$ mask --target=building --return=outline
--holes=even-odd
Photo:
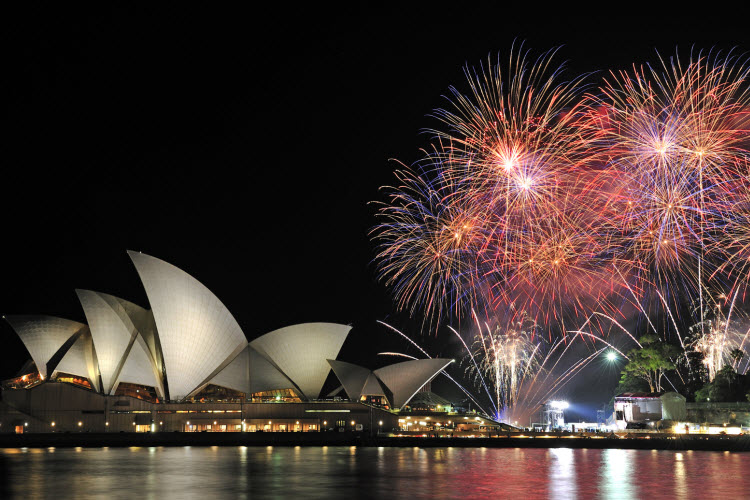
[[[634,429],[652,427],[658,422],[664,420],[676,421],[686,419],[686,398],[675,392],[665,393],[624,393],[615,397],[614,406],[615,425],[620,429],[630,428]]]
[[[196,279],[165,261],[137,252],[128,252],[146,291],[150,309],[102,292],[76,290],[88,324],[42,315],[4,317],[24,343],[31,357],[18,377],[3,382],[0,409],[0,432],[243,431],[318,431],[326,429],[387,430],[398,428],[398,411],[404,408],[419,390],[453,361],[446,359],[411,360],[372,370],[336,359],[352,327],[330,323],[306,323],[278,329],[248,342],[240,326],[219,299]],[[319,398],[331,368],[341,382],[349,400]]]

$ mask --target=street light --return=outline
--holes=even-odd
[[[617,355],[615,351],[609,351],[606,356],[606,359],[611,362],[613,362],[617,360]]]

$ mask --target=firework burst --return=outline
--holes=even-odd
[[[598,335],[580,330],[571,332],[571,337],[548,341],[545,337],[535,334],[539,326],[524,312],[513,315],[513,319],[504,324],[490,324],[487,320],[482,324],[476,315],[472,349],[468,348],[459,332],[452,329],[453,333],[462,340],[467,352],[466,356],[467,372],[489,397],[495,411],[494,418],[508,422],[524,421],[542,405],[551,398],[605,350],[612,349],[627,358],[625,354]]]
[[[586,365],[606,343],[603,336],[609,320],[638,344],[637,336],[623,327],[634,313],[661,342],[674,334],[686,355],[699,354],[717,370],[733,349],[742,349],[747,337],[734,332],[730,318],[706,320],[716,311],[707,289],[730,290],[734,303],[750,272],[750,173],[748,169],[750,116],[747,64],[733,54],[695,52],[685,61],[659,58],[659,64],[609,74],[596,94],[589,93],[583,76],[565,80],[563,68],[552,63],[554,50],[532,61],[521,49],[508,58],[465,69],[469,92],[451,88],[448,106],[433,113],[441,125],[429,131],[437,141],[414,168],[398,171],[396,187],[386,189],[389,200],[377,211],[380,223],[373,231],[380,277],[393,292],[399,308],[416,315],[420,310],[436,328],[446,320],[472,317],[476,334],[469,339],[470,371],[492,402],[497,416],[548,397],[558,384]],[[579,358],[560,362],[580,339],[592,349]],[[489,319],[481,326],[474,311]],[[684,382],[695,375],[678,373]]]
[[[393,291],[399,308],[414,312],[421,308],[430,316],[443,317],[448,310],[456,317],[472,309],[525,311],[540,322],[560,321],[571,309],[576,315],[611,292],[611,271],[602,265],[608,254],[598,235],[609,206],[602,169],[597,167],[596,139],[601,133],[584,108],[575,101],[583,91],[582,77],[563,82],[561,68],[552,66],[553,50],[531,64],[520,51],[512,56],[505,70],[500,62],[466,70],[470,92],[465,94],[453,88],[450,110],[437,110],[435,114],[446,129],[430,131],[439,139],[436,146],[415,169],[396,173],[401,185],[387,189],[390,200],[377,213],[381,222],[372,233],[380,248],[376,258],[381,277]]]
[[[612,229],[613,240],[624,262],[632,263],[643,278],[660,289],[689,300],[702,293],[704,276],[717,269],[726,256],[722,234],[733,218],[740,188],[746,185],[744,168],[747,158],[748,92],[746,83],[748,71],[744,63],[729,55],[696,53],[683,66],[677,57],[667,61],[660,58],[659,66],[634,68],[629,72],[612,73],[591,105],[599,110],[602,127],[609,145],[607,149],[609,176],[618,187],[613,192],[613,201],[621,207]]]
[[[426,180],[427,172],[420,175],[409,169],[395,173],[400,185],[387,189],[390,200],[381,209],[378,215],[383,222],[374,229],[379,246],[377,257],[381,277],[392,289],[400,308],[409,310],[413,315],[419,306],[425,310],[425,318],[438,324],[444,316],[452,311],[460,316],[462,301],[474,302],[475,258],[479,243],[479,235],[482,231],[482,218],[473,211],[474,207],[458,203],[452,185],[445,183],[432,184]]]
[[[726,315],[722,306],[726,297],[722,294],[709,307],[704,309],[703,316],[699,322],[689,327],[688,332],[689,343],[685,351],[685,358],[689,359],[691,351],[697,353],[705,369],[708,380],[713,381],[719,371],[729,364],[738,373],[743,374],[748,371],[749,361],[744,351],[750,330],[742,331],[742,318],[738,318],[735,308],[736,294]]]

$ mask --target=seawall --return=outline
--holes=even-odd
[[[293,433],[155,433],[48,433],[26,434],[0,434],[0,448],[90,447],[214,446],[374,446],[397,447],[481,447],[504,448],[553,448],[628,449],[734,451],[750,451],[750,436],[662,435],[632,437],[596,436],[511,436],[466,438],[462,437],[372,437],[363,433],[347,432]]]

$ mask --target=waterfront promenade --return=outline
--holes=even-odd
[[[366,433],[348,432],[298,433],[290,432],[243,433],[64,433],[8,434],[0,435],[0,448],[91,447],[211,446],[363,446],[386,447],[469,447],[524,448],[648,449],[667,450],[750,451],[750,435],[729,436],[725,435],[689,435],[658,433],[623,435],[625,434],[600,434],[532,433],[516,432],[470,437],[400,436],[389,434],[371,436]]]

